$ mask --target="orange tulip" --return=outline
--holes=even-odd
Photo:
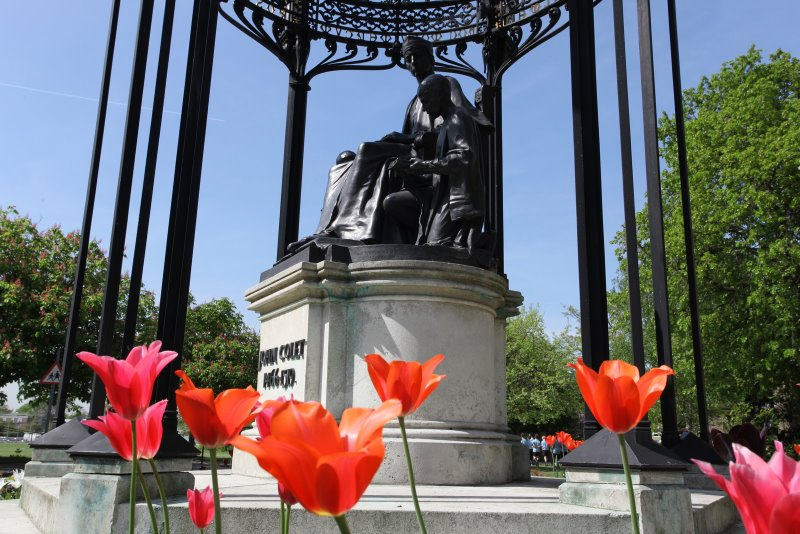
[[[383,426],[389,421],[399,416],[402,408],[398,400],[388,400],[376,409],[352,408],[345,410],[338,426],[332,414],[317,402],[301,402],[290,400],[276,408],[269,423],[269,435],[255,440],[240,435],[231,440],[233,446],[256,457],[260,466],[275,477],[307,510],[318,515],[341,516],[356,504],[373,478],[384,457],[382,434]]]
[[[797,444],[793,445],[794,450],[797,455],[800,456],[800,444]]]
[[[548,446],[548,448],[552,449],[557,439],[555,435],[549,435],[544,437],[544,439]]]
[[[433,370],[445,357],[440,354],[433,357],[423,364],[413,361],[409,362],[398,360],[387,363],[379,354],[369,354],[365,359],[372,382],[381,400],[385,401],[392,398],[400,400],[402,404],[402,411],[400,415],[404,416],[416,411],[419,407],[436,388],[446,375],[439,375],[433,374]]]
[[[190,378],[179,369],[176,373],[182,380],[182,385],[176,392],[176,402],[181,415],[197,442],[208,448],[215,449],[227,444],[240,433],[243,427],[252,422],[256,415],[254,411],[258,403],[259,395],[253,388],[225,390],[215,398],[213,390],[209,388],[196,388]]]
[[[583,398],[600,425],[616,434],[623,434],[634,428],[658,399],[666,386],[668,376],[674,374],[672,369],[664,365],[650,370],[641,379],[637,367],[620,360],[609,360],[602,363],[598,372],[585,365],[580,357],[575,364],[569,364],[576,372],[577,382]]]
[[[573,439],[571,435],[571,434],[568,433],[563,431],[558,431],[555,435],[557,440],[561,442],[562,444],[566,445],[568,441],[570,441]]]

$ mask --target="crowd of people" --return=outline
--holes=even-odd
[[[552,463],[562,457],[582,444],[583,440],[576,440],[568,433],[560,431],[553,435],[542,435],[527,433],[521,435],[521,444],[525,446],[529,449],[531,467],[538,467],[540,463]]]

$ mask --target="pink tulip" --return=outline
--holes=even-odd
[[[76,355],[97,373],[104,384],[109,401],[116,412],[127,420],[134,420],[140,418],[150,404],[154,382],[158,375],[178,354],[173,351],[160,351],[161,341],[155,341],[148,346],[144,345],[132,349],[125,360],[120,360],[107,356],[99,356],[89,352],[81,352]]]
[[[142,459],[151,459],[156,455],[160,447],[163,433],[162,420],[168,400],[165,399],[149,407],[137,421],[137,458]],[[132,440],[131,421],[110,410],[105,416],[100,416],[99,421],[95,420],[84,421],[83,424],[101,432],[108,437],[110,443],[116,452],[124,459],[128,461],[132,461]]]
[[[190,518],[197,528],[202,529],[206,528],[214,519],[215,514],[213,492],[211,487],[207,487],[202,491],[187,489],[187,495]]]
[[[256,417],[256,422],[260,438],[264,439],[272,434],[270,429],[272,417],[276,410],[286,401],[285,397],[281,396],[274,400],[270,400],[263,403]]]
[[[782,443],[775,441],[776,451],[768,463],[747,448],[737,444],[732,444],[736,461],[729,464],[731,479],[727,480],[715,471],[709,463],[696,460],[691,460],[723,490],[730,496],[739,511],[748,534],[771,534],[797,532],[800,525],[800,470],[799,463],[785,455]]]

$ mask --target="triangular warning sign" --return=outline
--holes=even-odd
[[[39,383],[45,385],[58,385],[61,380],[62,372],[61,368],[56,361],[40,380]]]

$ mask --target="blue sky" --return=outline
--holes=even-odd
[[[111,2],[42,2],[34,12],[26,2],[4,1],[0,22],[0,205],[12,204],[44,226],[60,224],[67,229],[79,229],[83,211]],[[274,261],[285,121],[287,72],[279,61],[223,20],[219,22],[191,289],[200,302],[227,295],[245,309],[242,295]],[[511,287],[522,292],[527,304],[540,306],[549,330],[558,331],[566,324],[562,309],[578,302],[573,158],[570,98],[568,34],[564,32],[519,61],[504,78],[504,97],[506,270]],[[397,68],[389,72],[368,73],[350,72],[325,74],[313,80],[309,102],[300,235],[307,235],[316,227],[328,169],[339,152],[400,128],[405,106],[415,90],[415,79]],[[772,0],[767,10],[752,2],[725,0],[677,0],[684,87],[691,86],[755,44],[767,54],[779,48],[800,56],[796,25],[800,17],[800,4],[795,0]],[[191,12],[190,0],[178,0],[157,178],[144,280],[146,287],[159,291]],[[108,247],[139,2],[125,1],[122,9],[92,236]],[[606,237],[610,240],[623,222],[611,1],[605,0],[595,9]],[[625,1],[636,183],[639,208],[645,200],[635,1]],[[652,8],[659,110],[672,111],[665,1],[654,0]],[[150,108],[143,114],[127,248],[132,251]],[[162,7],[156,8],[145,106],[150,106]],[[610,245],[607,252],[607,270],[611,279],[616,267]],[[474,82],[462,80],[466,94],[474,93]],[[256,324],[255,315],[245,311],[249,323]]]

